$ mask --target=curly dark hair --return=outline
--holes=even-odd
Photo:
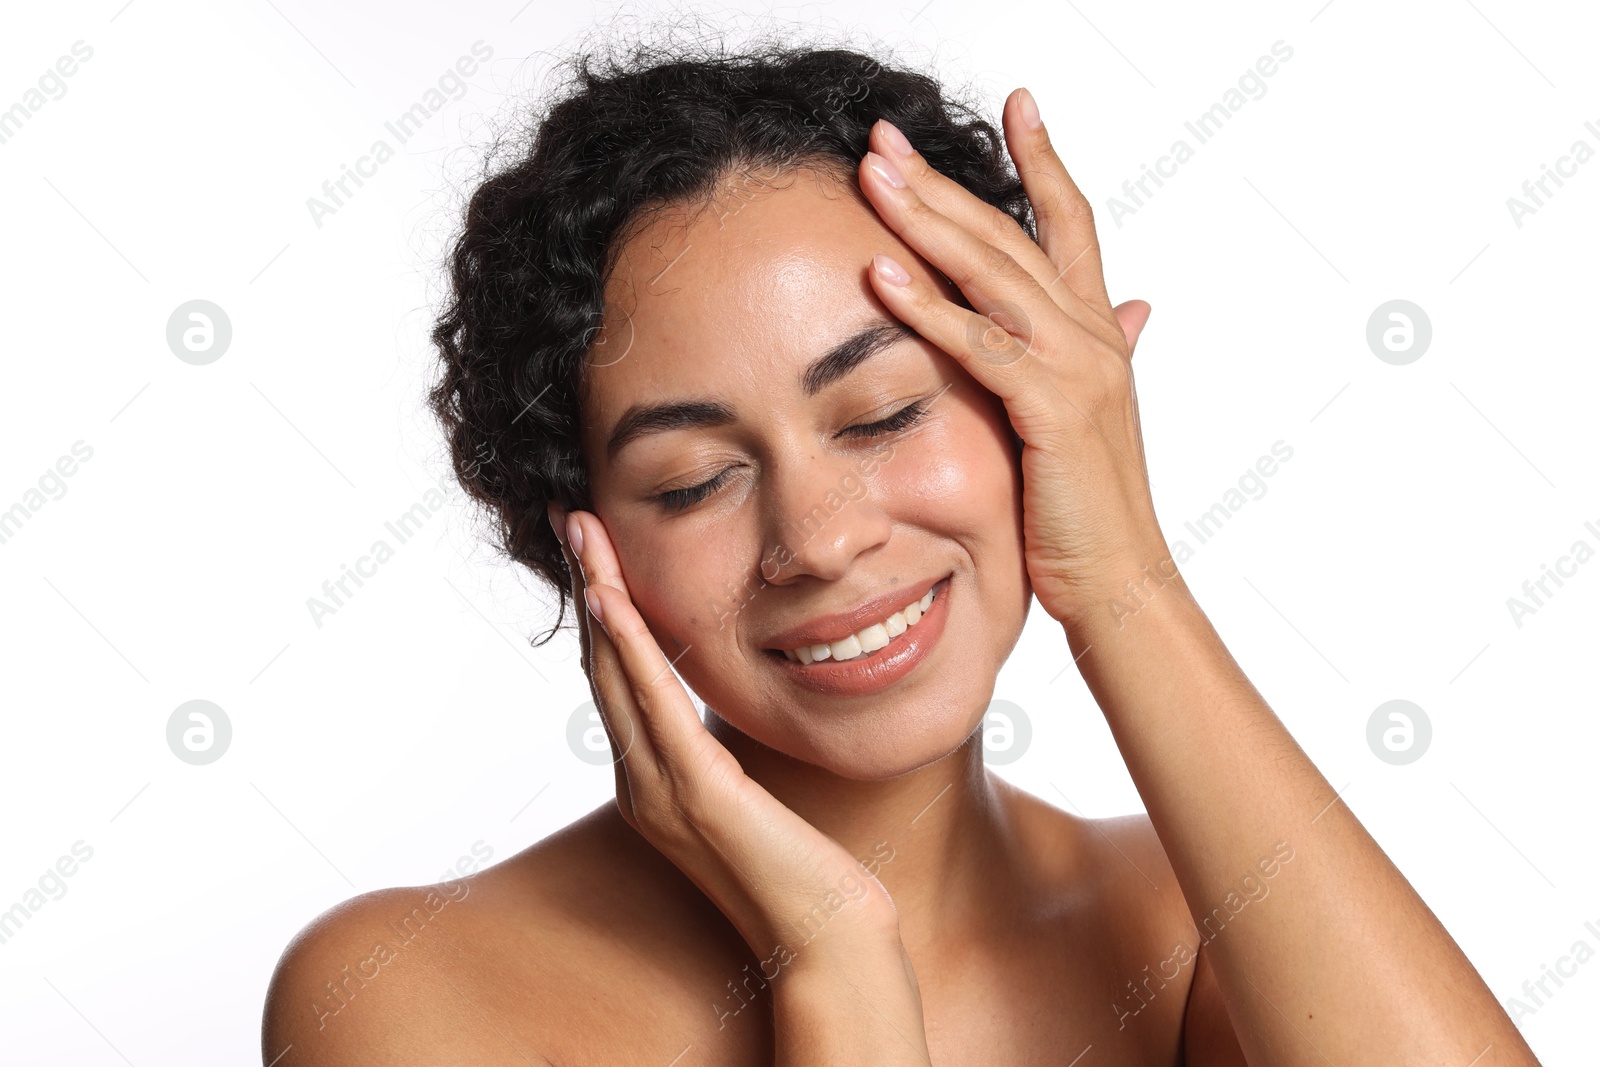
[[[442,361],[442,375],[428,393],[429,406],[445,430],[454,471],[462,487],[492,518],[499,548],[554,588],[560,611],[543,644],[561,625],[572,595],[565,557],[546,519],[546,504],[589,510],[589,484],[578,440],[585,355],[603,320],[603,289],[621,246],[636,225],[660,209],[706,203],[725,178],[755,169],[782,172],[805,167],[855,182],[872,123],[884,117],[902,129],[930,165],[1015,219],[1030,238],[1036,236],[1031,208],[995,126],[927,75],[850,48],[767,40],[729,55],[718,45],[635,43],[616,54],[577,53],[562,65],[570,75],[530,130],[513,138],[514,160],[487,176],[472,193],[448,257],[449,294],[430,334]]]

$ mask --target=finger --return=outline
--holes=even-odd
[[[1141,300],[1131,300],[1118,305],[1113,311],[1123,330],[1127,343],[1127,353],[1130,361],[1140,335],[1147,324],[1152,311],[1151,304]]]
[[[634,750],[649,749],[650,759],[638,757],[628,761],[629,782],[642,802],[658,806],[640,816],[661,815],[665,800],[677,813],[665,823],[654,822],[655,830],[678,836],[685,833],[700,844],[712,846],[732,869],[739,870],[748,865],[736,859],[748,848],[747,828],[739,818],[729,822],[734,808],[743,809],[743,803],[729,803],[754,788],[734,756],[706,730],[691,699],[632,601],[613,585],[592,584],[588,592],[629,681],[629,689],[640,738]],[[734,888],[745,880],[736,878]]]
[[[1022,358],[1029,353],[1029,340],[1017,337],[1000,317],[988,317],[952,303],[920,277],[913,276],[888,255],[875,255],[870,273],[874,290],[893,314],[959,362],[982,385],[1000,397],[1020,434],[1022,423],[1049,427],[1052,413],[1041,375]]]
[[[570,576],[582,652],[581,663],[611,748],[619,809],[627,821],[636,828],[632,805],[632,792],[628,778],[627,761],[638,735],[636,720],[625,685],[616,686],[613,681],[622,677],[622,668],[602,627],[595,626],[586,603],[585,592],[588,585],[582,563],[570,543],[571,515],[553,502],[547,505],[547,514],[563,550]]]
[[[1069,286],[1104,317],[1109,319],[1113,312],[1104,280],[1102,257],[1091,205],[1055,151],[1048,132],[1039,119],[1037,105],[1026,88],[1019,88],[1008,98],[1001,114],[1008,150],[1034,210],[1040,246]]]
[[[1060,273],[1041,248],[1008,213],[979,198],[968,189],[931,166],[896,126],[881,118],[869,129],[869,144],[878,154],[892,159],[909,184],[935,210],[957,222],[986,242],[1004,250],[1026,270],[1045,291],[1050,292]]]
[[[568,572],[570,587],[569,592],[573,603],[576,616],[574,625],[579,635],[582,668],[587,672],[590,656],[589,640],[583,617],[584,608],[583,589],[585,584],[580,567],[569,543],[568,524],[568,512],[553,501],[547,503],[547,518],[562,550]]]
[[[571,519],[578,523],[583,535],[581,556],[588,579],[587,594],[596,604],[602,628],[595,640],[603,642],[627,679],[632,711],[657,762],[669,762],[687,755],[702,735],[708,737],[693,704],[627,592],[615,550],[597,517],[585,512],[573,512]]]
[[[887,225],[955,285],[981,315],[1001,314],[1026,322],[1040,322],[1047,317],[1046,309],[1064,314],[1092,334],[1120,346],[1122,338],[1112,318],[1093,307],[1069,287],[1046,288],[1011,255],[932,206],[903,176],[898,159],[915,160],[916,155],[894,159],[870,151],[858,165],[861,188]],[[900,175],[900,187],[878,172],[885,164]]]

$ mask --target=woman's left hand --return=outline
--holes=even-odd
[[[1108,298],[1090,204],[1070,177],[1042,125],[1028,125],[1033,100],[1024,88],[1013,93],[1002,110],[1007,147],[1034,210],[1038,244],[1012,218],[937,171],[884,119],[874,124],[860,169],[861,188],[889,228],[960,291],[972,308],[956,303],[958,294],[910,275],[886,256],[875,256],[871,284],[893,314],[959,361],[976,380],[1001,398],[1022,444],[1025,559],[1035,595],[1050,616],[1067,625],[1116,596],[1126,581],[1168,558],[1150,494],[1130,361],[1133,348],[1151,310],[1142,300],[1113,307]],[[879,170],[885,162],[903,183],[898,187]]]

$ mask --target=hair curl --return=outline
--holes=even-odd
[[[807,166],[854,179],[873,122],[884,117],[900,128],[932,167],[1014,218],[1031,238],[1035,232],[1031,209],[994,125],[927,75],[853,49],[768,41],[727,54],[718,47],[636,43],[618,56],[581,52],[565,62],[571,77],[534,127],[514,144],[515,159],[478,184],[464,210],[464,225],[447,252],[449,292],[431,334],[443,372],[428,394],[429,407],[443,426],[458,483],[493,519],[499,548],[554,588],[560,611],[544,642],[562,625],[571,595],[565,557],[545,517],[546,502],[588,510],[589,488],[578,436],[584,356],[602,321],[604,284],[632,227],[660,208],[704,202],[725,177],[754,168],[781,171]]]

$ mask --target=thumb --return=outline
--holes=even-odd
[[[1139,337],[1152,312],[1152,306],[1147,302],[1135,299],[1116,306],[1113,311],[1121,326],[1128,344],[1129,359],[1131,359]]]

